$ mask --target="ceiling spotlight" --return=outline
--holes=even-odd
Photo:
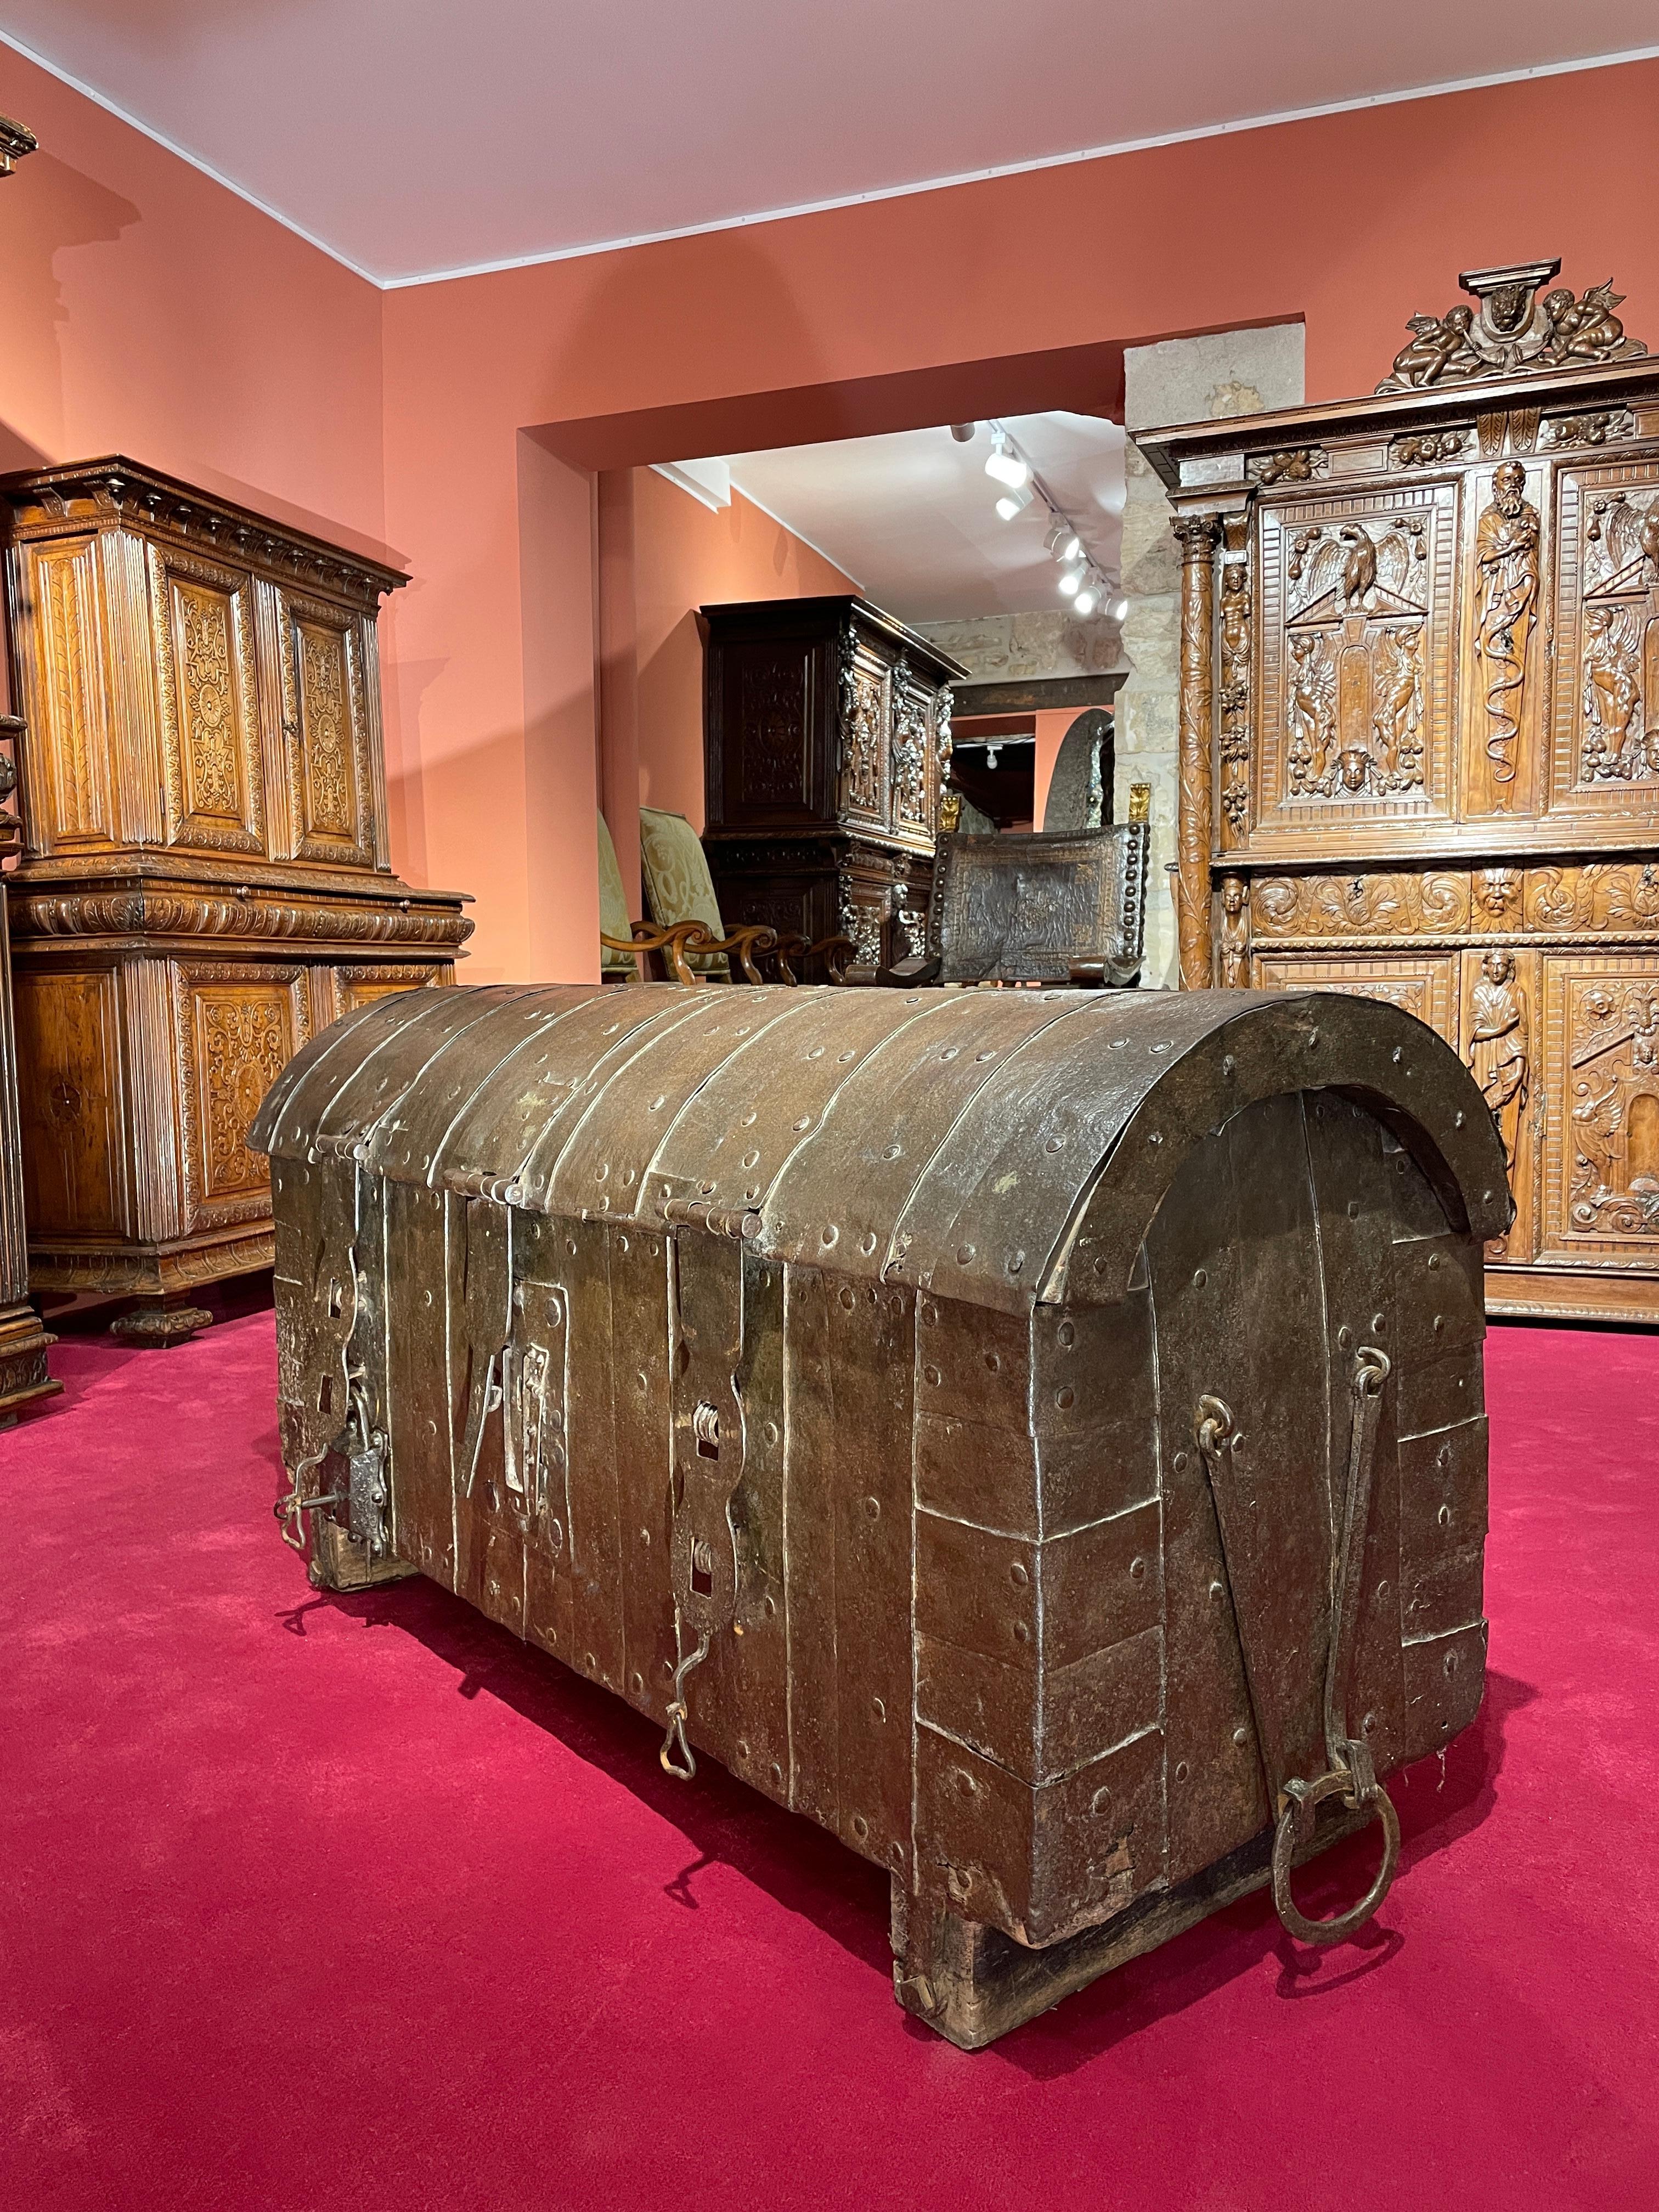
[[[1061,519],[1053,523],[1045,538],[1045,550],[1058,561],[1066,557],[1063,550],[1071,536],[1070,526]]]
[[[1058,587],[1062,595],[1070,598],[1077,594],[1084,580],[1085,571],[1079,568],[1071,568],[1064,571],[1060,577]]]
[[[993,449],[985,464],[986,472],[994,479],[1015,489],[1024,486],[1030,476],[1027,463],[1013,451],[1005,432],[999,429],[993,433]]]
[[[1074,563],[1081,558],[1084,550],[1081,540],[1068,523],[1063,526],[1059,546],[1050,549],[1056,559],[1066,565]]]
[[[1087,617],[1094,612],[1098,603],[1098,590],[1092,583],[1088,583],[1078,589],[1073,599],[1073,605],[1077,613],[1080,616]]]
[[[1006,521],[1010,521],[1031,504],[1034,495],[1033,489],[1029,483],[1020,483],[1000,495],[995,501],[996,513]]]
[[[972,441],[976,433],[977,426],[976,422],[961,422],[949,425],[951,434],[957,442],[965,443]]]
[[[1127,617],[1129,608],[1129,603],[1127,597],[1120,596],[1112,602],[1106,611],[1113,620],[1121,623]]]

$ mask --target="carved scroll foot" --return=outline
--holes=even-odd
[[[142,1348],[165,1348],[185,1341],[213,1324],[214,1315],[204,1308],[181,1304],[142,1304],[118,1316],[110,1325],[110,1334],[121,1342]]]

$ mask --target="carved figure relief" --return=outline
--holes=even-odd
[[[1309,526],[1293,539],[1285,574],[1293,591],[1287,637],[1291,737],[1285,760],[1291,797],[1352,799],[1394,795],[1423,787],[1424,705],[1420,641],[1426,615],[1427,523],[1422,516],[1401,516],[1383,520],[1376,537],[1364,521]]]
[[[1515,749],[1525,707],[1528,648],[1539,592],[1540,519],[1537,509],[1525,497],[1526,471],[1520,461],[1501,463],[1492,476],[1492,498],[1481,514],[1477,526],[1475,555],[1478,592],[1477,651],[1480,659],[1487,720],[1486,750],[1494,780],[1504,784],[1514,780],[1516,764]]]
[[[1621,488],[1589,501],[1584,570],[1579,775],[1582,783],[1648,782],[1659,776],[1659,493],[1640,501]]]
[[[927,753],[928,702],[926,695],[914,688],[908,663],[901,658],[892,671],[892,717],[890,763],[892,817],[895,826],[927,827]]]
[[[1412,338],[1395,357],[1390,374],[1376,387],[1381,393],[1510,374],[1530,368],[1544,369],[1632,358],[1646,353],[1643,343],[1627,337],[1615,310],[1624,301],[1609,282],[1589,288],[1580,298],[1564,287],[1539,300],[1539,293],[1561,267],[1559,259],[1463,273],[1459,284],[1478,301],[1478,309],[1460,302],[1438,317],[1422,313],[1407,319]]]
[[[1247,988],[1249,978],[1249,915],[1245,882],[1237,876],[1227,876],[1221,884],[1221,925],[1219,937],[1220,982],[1224,988]]]
[[[843,707],[842,775],[844,808],[880,818],[882,811],[881,771],[884,714],[884,676],[881,670],[861,665],[850,629],[844,641],[842,675]]]
[[[1519,923],[1522,883],[1520,870],[1506,866],[1491,866],[1479,871],[1474,878],[1473,919],[1478,927],[1491,928],[1513,928]]]
[[[1568,1216],[1572,1227],[1590,1233],[1659,1235],[1659,985],[1638,981],[1619,989],[1595,982],[1574,989],[1571,1009],[1572,1101],[1571,1113],[1573,1152]]]
[[[1497,1123],[1511,1169],[1514,1165],[1521,1117],[1528,1093],[1530,1069],[1528,1012],[1525,996],[1515,979],[1515,961],[1510,951],[1494,948],[1482,957],[1480,976],[1471,993],[1468,1061]]]
[[[858,898],[845,883],[841,891],[840,913],[842,933],[850,939],[854,949],[851,966],[874,970],[881,966],[883,917],[880,904]]]
[[[1223,567],[1220,598],[1220,757],[1224,765],[1220,803],[1222,813],[1236,836],[1246,829],[1249,809],[1249,765],[1251,749],[1251,611],[1248,568],[1243,562],[1229,561]]]

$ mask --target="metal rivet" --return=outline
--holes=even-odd
[[[422,1291],[422,1304],[428,1309],[434,1304],[433,1293],[429,1288]]]
[[[881,1508],[879,1500],[872,1496],[866,1496],[863,1501],[863,1505],[866,1515],[872,1522],[879,1517]]]
[[[862,1840],[868,1833],[868,1823],[863,1816],[854,1816],[852,1824],[854,1833]]]
[[[1440,1315],[1436,1315],[1432,1321],[1432,1330],[1436,1334],[1443,1333],[1444,1327],[1444,1316]]]
[[[1163,1139],[1161,1133],[1155,1131],[1148,1133],[1147,1141],[1149,1146],[1161,1146]]]
[[[1189,1463],[1189,1454],[1184,1449],[1180,1449],[1175,1454],[1173,1464],[1176,1472],[1185,1472]]]
[[[652,1545],[652,1534],[649,1528],[642,1528],[641,1531],[641,1540],[643,1546],[647,1548]]]
[[[1243,1724],[1235,1728],[1232,1733],[1232,1741],[1236,1747],[1243,1747],[1249,1742],[1249,1730]]]
[[[1379,1601],[1385,1599],[1388,1594],[1389,1586],[1388,1582],[1384,1580],[1377,1584],[1376,1595]]]
[[[1131,1562],[1129,1571],[1131,1577],[1137,1580],[1144,1578],[1146,1570],[1146,1563],[1144,1558],[1137,1557]]]
[[[1016,1586],[1022,1587],[1027,1585],[1030,1578],[1028,1570],[1023,1563],[1016,1561],[1010,1565],[1010,1579]]]
[[[1201,1267],[1195,1271],[1193,1279],[1194,1287],[1200,1289],[1206,1285],[1208,1278],[1206,1271]]]
[[[764,1616],[769,1619],[775,1617],[776,1609],[775,1600],[769,1595],[763,1600],[763,1612]]]
[[[750,1747],[745,1740],[738,1739],[736,1747],[738,1759],[746,1761],[750,1755]]]
[[[1212,1603],[1218,1603],[1222,1601],[1225,1595],[1224,1583],[1218,1580],[1212,1580],[1208,1586],[1208,1595]]]
[[[1398,1065],[1403,1060],[1403,1052],[1401,1048],[1397,1047],[1392,1052],[1391,1058],[1394,1064]]]
[[[1102,1784],[1095,1791],[1091,1798],[1090,1808],[1091,1814],[1098,1814],[1108,1808],[1112,1795],[1109,1785]]]
[[[1015,1639],[1024,1644],[1030,1641],[1030,1632],[1029,1626],[1025,1621],[1020,1620],[1014,1622],[1012,1631]]]
[[[1017,1275],[1023,1271],[1025,1255],[1023,1250],[1015,1250],[1009,1255],[1006,1263],[1007,1272],[1012,1275]]]
[[[1454,1115],[1454,1127],[1461,1129],[1465,1124],[1465,1115],[1463,1110],[1460,1109]]]
[[[1439,1525],[1443,1528],[1450,1525],[1452,1516],[1449,1505],[1443,1503],[1438,1510],[1437,1519]]]
[[[751,1170],[759,1163],[760,1154],[757,1150],[750,1149],[742,1158],[742,1165],[745,1170]]]
[[[1430,1272],[1437,1272],[1441,1267],[1441,1257],[1438,1253],[1430,1255],[1427,1264]]]
[[[993,1350],[984,1355],[986,1367],[992,1372],[1000,1371],[1001,1364],[1000,1355]]]
[[[775,1784],[781,1784],[783,1778],[781,1765],[775,1760],[769,1769],[771,1778]]]
[[[884,1723],[886,1718],[886,1710],[884,1702],[878,1695],[872,1698],[872,1709],[877,1718],[880,1722]]]
[[[855,1303],[854,1293],[850,1286],[843,1285],[839,1293],[839,1302],[843,1309],[851,1311]]]
[[[872,1255],[876,1248],[877,1239],[874,1231],[866,1231],[860,1240],[860,1250],[866,1257]]]
[[[636,1693],[642,1693],[644,1688],[643,1675],[637,1670],[633,1673],[631,1677],[632,1686]],[[746,1747],[740,1744],[738,1747],[741,1755],[746,1756]]]
[[[1190,1770],[1188,1761],[1178,1761],[1175,1770],[1175,1777],[1177,1781],[1184,1782],[1188,1777]]]
[[[1307,1048],[1310,1049],[1316,1048],[1320,1042],[1320,1031],[1316,1028],[1310,1031],[1306,1040]]]
[[[1374,1331],[1380,1333],[1385,1331],[1387,1324],[1387,1316],[1380,1311],[1373,1314],[1371,1325]]]
[[[1354,1340],[1352,1330],[1345,1324],[1338,1328],[1337,1343],[1340,1350],[1346,1352],[1352,1348]]]
[[[1236,1074],[1236,1058],[1231,1054],[1224,1055],[1222,1065],[1222,1072],[1224,1078],[1231,1079]]]
[[[964,1796],[970,1796],[977,1794],[978,1785],[974,1778],[964,1770],[958,1769],[955,1776],[956,1784],[959,1794]]]
[[[1062,1147],[1062,1139],[1058,1137],[1051,1137],[1046,1142],[1045,1150],[1051,1153],[1058,1152]]]
[[[1368,1712],[1364,1717],[1362,1723],[1362,1733],[1368,1737],[1374,1730],[1376,1724],[1376,1716],[1373,1713]]]
[[[938,1367],[930,1364],[924,1367],[923,1373],[925,1382],[931,1387],[938,1387],[941,1381],[941,1373]]]
[[[1459,1662],[1460,1655],[1455,1650],[1446,1652],[1443,1662],[1443,1671],[1449,1678],[1456,1672]]]
[[[1061,1346],[1069,1348],[1073,1345],[1075,1339],[1075,1329],[1073,1322],[1068,1320],[1060,1324],[1057,1332],[1058,1341]]]
[[[964,1267],[969,1264],[975,1256],[975,1247],[971,1244],[964,1244],[957,1248],[956,1257],[958,1264]]]

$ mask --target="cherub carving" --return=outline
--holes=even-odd
[[[1613,311],[1626,296],[1613,292],[1611,280],[1588,289],[1578,301],[1568,288],[1553,290],[1545,298],[1544,312],[1550,331],[1539,356],[1541,361],[1556,367],[1577,362],[1601,362],[1644,349],[1626,338],[1623,324]]]
[[[1395,358],[1391,374],[1378,390],[1422,388],[1477,374],[1486,366],[1469,340],[1474,310],[1461,302],[1449,309],[1443,319],[1425,313],[1409,317],[1407,325],[1414,336]]]

